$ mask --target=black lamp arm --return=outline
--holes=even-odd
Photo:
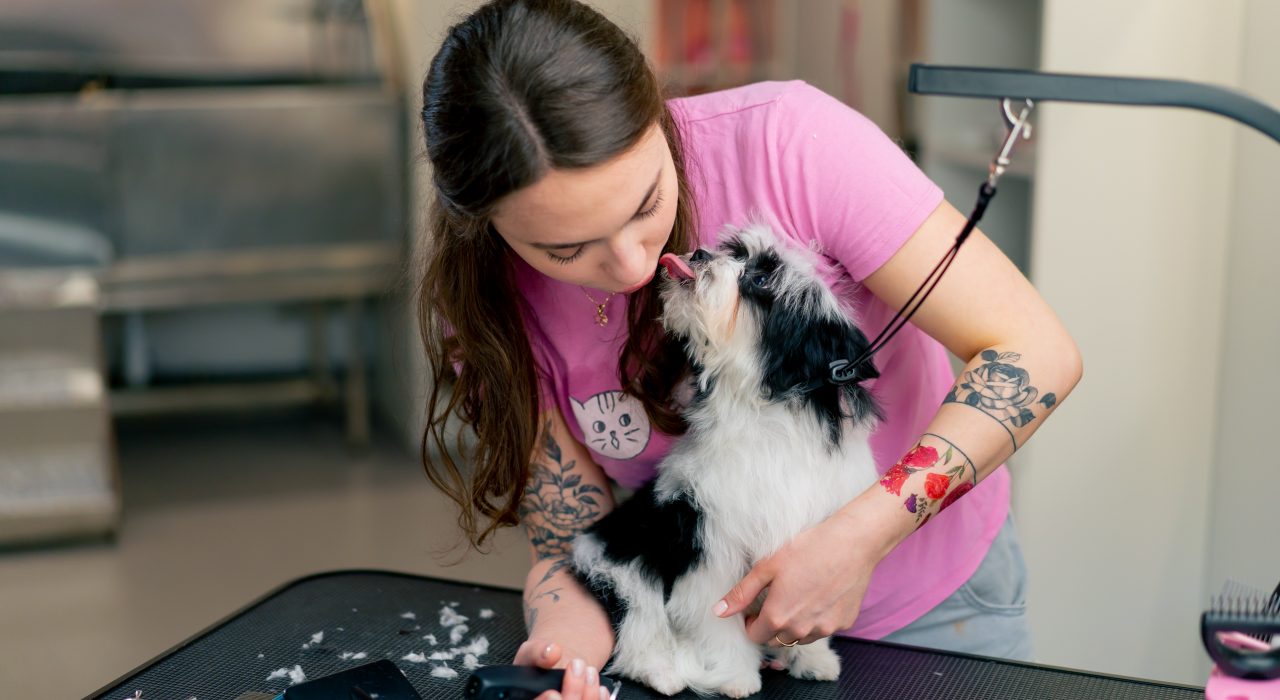
[[[1280,111],[1238,91],[1216,86],[1177,80],[1097,76],[1004,69],[912,64],[909,75],[908,91],[928,95],[1021,99],[1133,105],[1182,107],[1212,112],[1246,124],[1280,142]]]

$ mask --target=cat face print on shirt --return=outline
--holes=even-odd
[[[582,402],[570,396],[575,417],[583,433],[586,446],[595,452],[608,458],[624,460],[630,459],[643,452],[649,441],[651,434],[649,419],[640,401],[620,391],[612,390],[596,394]]]

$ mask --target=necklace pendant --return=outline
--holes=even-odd
[[[605,309],[610,300],[614,297],[614,293],[610,292],[602,302],[596,302],[595,300],[584,287],[580,287],[588,299],[596,310],[596,325],[602,327],[606,326],[609,322]]]

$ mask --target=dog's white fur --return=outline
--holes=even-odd
[[[669,599],[664,603],[662,586],[634,560],[620,563],[603,556],[603,544],[589,532],[574,543],[574,568],[593,579],[609,583],[628,609],[619,627],[614,656],[605,671],[638,679],[661,693],[672,694],[688,688],[698,693],[745,697],[761,689],[760,665],[764,649],[747,639],[742,614],[725,619],[716,616],[711,609],[755,564],[779,549],[800,532],[820,523],[878,479],[868,440],[874,420],[843,420],[838,448],[832,444],[826,427],[796,401],[763,396],[759,320],[739,297],[739,281],[746,263],[721,251],[696,268],[696,283],[689,285],[663,280],[664,324],[669,331],[685,339],[691,360],[701,366],[702,398],[685,413],[691,429],[660,464],[655,489],[657,499],[690,496],[701,512],[702,560],[676,580]],[[757,225],[733,232],[752,255],[771,247],[783,261],[773,279],[776,303],[788,303],[801,287],[819,286],[813,252],[781,247],[769,227]],[[825,640],[778,650],[792,677],[833,681],[839,674],[839,658]],[[824,286],[793,312],[816,317],[848,313]]]

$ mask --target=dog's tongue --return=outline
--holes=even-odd
[[[684,260],[671,253],[667,253],[660,257],[660,264],[665,267],[668,273],[673,279],[682,280],[687,280],[694,279],[694,274],[692,270]]]

